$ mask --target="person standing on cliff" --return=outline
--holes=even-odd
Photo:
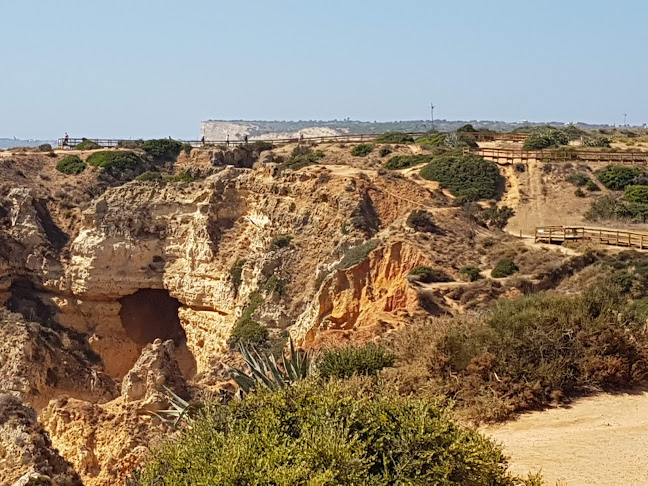
[[[248,142],[248,135],[246,134],[244,138],[244,142],[247,146]]]
[[[201,138],[201,146],[204,146],[205,144],[205,138],[204,134]]]
[[[226,145],[229,146],[230,142],[230,138],[228,133],[226,139]]]
[[[69,142],[69,137],[67,132],[65,132],[64,141],[63,146],[68,146]]]

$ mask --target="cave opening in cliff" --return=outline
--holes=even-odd
[[[186,335],[179,318],[178,310],[181,306],[180,302],[171,296],[167,290],[159,289],[141,289],[133,294],[123,297],[119,300],[121,308],[119,313],[122,325],[128,337],[141,348],[159,338],[164,341],[172,340],[176,347],[176,359],[186,378],[193,376],[196,371],[196,362],[191,352],[186,345]]]

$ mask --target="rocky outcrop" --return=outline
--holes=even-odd
[[[33,409],[22,404],[19,398],[9,394],[0,394],[0,484],[9,485],[49,484],[59,486],[82,486],[80,478],[69,462],[62,458],[52,444],[47,434],[37,420],[36,414]]]
[[[72,335],[46,328],[37,323],[26,321],[22,316],[0,309],[0,392],[9,393],[20,398],[38,410],[42,408],[53,398],[63,395],[69,395],[95,402],[111,400],[118,395],[115,384],[111,378],[100,370],[98,366],[93,367],[88,360],[87,348]]]
[[[143,401],[143,407],[149,410],[159,410],[167,406],[166,392],[169,390],[182,397],[187,398],[186,384],[174,355],[175,347],[172,340],[163,342],[157,338],[153,343],[148,345],[144,348],[140,357],[133,368],[127,373],[122,382],[122,395],[126,401]]]

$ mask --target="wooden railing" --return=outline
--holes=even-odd
[[[464,149],[464,153],[472,152],[484,158],[500,163],[512,163],[516,161],[526,162],[524,161],[534,160],[550,162],[575,162],[594,163],[598,162],[611,164],[642,165],[648,164],[648,152],[632,151],[634,152],[612,152],[574,149],[572,150],[522,150],[490,148],[480,148],[476,149]]]
[[[379,134],[351,134],[311,137],[305,137],[300,141],[314,143],[333,143],[356,142],[372,141],[384,134]],[[117,139],[101,139],[69,138],[58,138],[58,144],[59,148],[73,148],[85,140],[89,140],[105,148],[117,147],[123,143],[133,142],[133,140]],[[487,141],[491,140],[506,141],[524,141],[529,134],[524,134],[501,132],[477,132],[466,132],[474,135],[477,141]],[[228,146],[242,145],[247,143],[243,140],[206,140],[205,142],[193,140],[181,141],[194,147],[206,146],[210,147],[217,146]],[[292,138],[272,139],[250,139],[249,143],[259,141],[272,143],[278,145],[292,143],[296,143],[301,140],[297,137]],[[402,132],[403,134],[418,137],[424,136],[426,132]]]
[[[535,233],[535,242],[541,242],[554,243],[558,244],[566,241],[577,240],[582,240],[593,241],[597,243],[622,247],[630,247],[642,249],[648,248],[648,233],[637,232],[622,230],[575,226],[547,226],[543,227],[537,227]]]

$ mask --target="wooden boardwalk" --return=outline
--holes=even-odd
[[[631,152],[611,152],[579,149],[555,150],[525,150],[509,149],[487,148],[480,148],[478,149],[464,149],[464,153],[474,153],[486,159],[494,161],[500,164],[511,164],[515,162],[525,162],[531,160],[550,162],[567,162],[600,163],[628,165],[648,165],[648,152],[635,151]]]
[[[381,133],[379,134],[351,134],[330,136],[312,137],[304,137],[302,142],[315,143],[319,144],[324,143],[333,143],[370,142],[385,134]],[[59,138],[58,143],[59,149],[72,148],[86,140],[92,141],[103,148],[112,148],[120,146],[123,143],[132,143],[134,140],[114,139]],[[529,135],[525,134],[502,132],[478,132],[463,132],[474,135],[477,141],[524,141]],[[204,142],[200,141],[190,140],[191,141],[179,141],[194,147],[208,146],[209,147],[230,145],[229,146],[242,145],[246,143],[244,140],[230,140],[229,143],[225,140],[209,140]],[[295,137],[294,138],[272,139],[250,139],[248,143],[253,143],[258,141],[272,143],[276,145],[280,145],[300,142],[299,138]],[[426,132],[398,132],[406,135],[410,135],[415,138],[425,136]]]
[[[535,241],[553,244],[560,244],[566,241],[590,241],[601,244],[622,247],[644,249],[648,249],[648,233],[611,229],[576,226],[546,226],[544,227],[537,227],[535,231]]]

